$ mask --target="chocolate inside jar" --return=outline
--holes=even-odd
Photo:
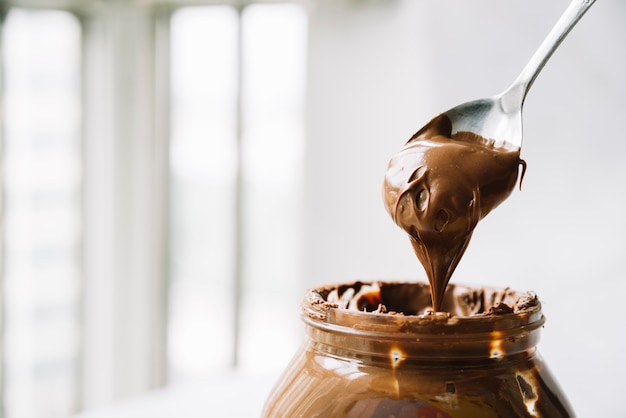
[[[313,297],[318,299],[316,303],[332,308],[344,309],[353,311],[392,315],[418,316],[465,317],[497,315],[522,312],[534,308],[540,307],[539,299],[535,293],[514,291],[508,288],[496,288],[481,286],[474,287],[455,284],[449,284],[448,289],[443,298],[440,312],[433,311],[431,303],[431,293],[429,284],[421,282],[387,282],[379,281],[367,282],[357,281],[352,283],[323,287],[312,291]]]

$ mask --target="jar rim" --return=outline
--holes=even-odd
[[[446,312],[431,312],[422,301],[422,312],[411,308],[409,313],[395,310],[389,312],[381,302],[383,309],[359,311],[349,304],[355,301],[356,295],[351,296],[349,303],[336,297],[341,290],[358,288],[361,293],[364,287],[375,290],[382,294],[381,289],[390,288],[394,291],[411,294],[411,290],[422,299],[429,295],[428,284],[423,282],[379,281],[359,282],[330,285],[308,290],[302,302],[303,319],[308,325],[331,331],[377,338],[398,338],[402,339],[429,338],[439,339],[446,338],[491,338],[495,335],[505,337],[512,336],[521,332],[528,332],[543,326],[545,321],[539,300],[534,292],[519,292],[504,288],[450,284],[446,294],[446,301],[443,306],[451,309]]]

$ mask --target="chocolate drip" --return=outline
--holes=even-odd
[[[477,223],[509,196],[516,184],[520,164],[525,171],[525,162],[519,158],[520,149],[506,145],[496,146],[494,140],[484,138],[471,132],[452,132],[451,122],[445,114],[440,114],[412,136],[400,152],[390,160],[385,177],[383,189],[385,206],[395,223],[408,233],[415,253],[425,269],[431,288],[433,310],[439,311],[448,282],[467,247]]]

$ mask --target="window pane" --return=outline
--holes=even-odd
[[[77,386],[79,320],[80,168],[80,88],[80,27],[77,19],[67,13],[51,11],[30,11],[14,9],[7,16],[3,34],[6,83],[4,178],[5,210],[5,327],[5,396],[7,417],[65,417],[75,409]]]
[[[169,334],[168,338],[170,378],[174,381],[205,375],[209,372],[228,368],[232,364],[234,323],[232,312],[232,282],[234,262],[233,246],[234,204],[237,154],[236,141],[237,57],[238,18],[235,9],[228,7],[213,6],[182,8],[173,15],[171,23],[171,106],[170,183],[171,229],[170,260],[171,272]]]
[[[173,381],[206,374],[231,366],[237,349],[238,365],[249,371],[282,368],[299,343],[299,271],[300,191],[304,142],[304,112],[306,13],[302,7],[286,4],[259,4],[246,7],[240,18],[235,9],[213,6],[180,9],[173,17],[171,26],[172,88],[171,179],[171,283],[169,336],[170,374]],[[242,321],[238,347],[233,347],[235,327],[234,310],[236,196],[237,152],[242,154],[242,234],[241,263],[243,268]],[[237,95],[239,86],[242,93],[241,142],[237,139]],[[238,51],[239,23],[242,35],[242,51]],[[239,63],[242,69],[242,85],[238,86]],[[271,339],[271,344],[260,344]]]
[[[305,69],[307,20],[305,11],[301,6],[290,4],[260,4],[246,7],[242,17],[243,39],[243,126],[244,226],[244,273],[240,354],[241,366],[248,370],[256,372],[283,367],[293,354],[300,341],[299,305],[302,294],[300,275],[300,250],[299,245],[301,225],[300,211],[303,176]],[[259,344],[260,340],[272,343]]]

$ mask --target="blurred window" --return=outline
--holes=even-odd
[[[170,164],[171,174],[171,253],[171,275],[169,345],[170,374],[173,379],[183,379],[225,369],[234,365],[256,371],[290,357],[295,347],[293,321],[297,316],[297,305],[282,304],[280,310],[287,309],[287,318],[271,300],[298,300],[297,288],[299,199],[304,141],[304,109],[306,14],[302,7],[291,4],[260,4],[246,7],[241,14],[231,7],[192,7],[180,9],[172,16],[171,35],[172,79]],[[276,343],[270,347],[258,343],[271,338]]]
[[[171,25],[171,105],[170,172],[170,263],[169,338],[168,346],[170,377],[175,380],[204,375],[217,368],[226,368],[232,366],[234,337],[233,280],[235,265],[235,238],[237,153],[238,15],[236,10],[230,7],[210,6],[181,9],[173,15]]]
[[[160,325],[166,330],[167,357],[161,362],[168,373],[168,382],[183,382],[235,369],[250,372],[263,372],[285,364],[299,344],[299,257],[301,184],[303,175],[305,85],[307,14],[303,6],[292,3],[253,3],[241,8],[225,5],[182,7],[175,1],[164,0],[156,7],[147,2],[99,2],[61,1],[55,7],[68,5],[67,11],[42,9],[42,3],[14,0],[3,18],[1,29],[2,143],[0,149],[0,252],[1,324],[0,416],[11,418],[64,418],[81,409],[84,399],[111,399],[111,389],[85,378],[83,360],[133,344],[133,327],[143,326],[135,317],[124,324],[126,332],[114,334],[117,319],[122,301],[107,297],[117,291],[113,280],[100,287],[106,294],[85,314],[82,297],[86,289],[85,248],[101,248],[88,243],[92,236],[84,233],[95,219],[84,199],[90,184],[85,158],[85,114],[101,123],[116,122],[115,111],[132,105],[132,100],[94,108],[83,100],[101,76],[114,83],[127,76],[113,60],[110,68],[93,68],[87,64],[91,49],[85,50],[90,30],[98,30],[99,13],[122,3],[160,22],[167,9],[169,37],[154,31],[154,67],[167,55],[169,86],[151,86],[156,97],[166,88],[167,104],[151,110],[156,121],[169,120],[168,167],[154,177],[168,179],[167,184],[157,185],[168,192],[168,210],[159,211],[168,227],[167,284],[167,320]],[[109,318],[103,334],[129,339],[95,347],[85,343],[83,331],[100,323],[92,319],[94,308],[98,318]],[[122,182],[135,185],[148,181],[132,170],[121,170],[114,176],[125,176]],[[146,257],[141,248],[111,245],[139,252],[120,259],[102,257],[101,262],[123,263],[127,259]],[[129,277],[128,287],[135,297],[144,284],[135,277]],[[107,383],[126,378],[123,371],[110,369]],[[128,143],[128,150],[141,145],[150,156],[152,141]],[[122,147],[114,150],[125,163],[134,154]],[[102,30],[103,46],[115,45]],[[127,231],[119,231],[112,240],[123,240]],[[95,83],[81,83],[87,73]],[[98,214],[113,209],[101,205]],[[111,278],[101,273],[99,283]],[[113,101],[127,99],[110,94]],[[120,125],[114,129],[134,129]],[[81,26],[84,17],[90,25]],[[134,131],[123,136],[133,138]]]
[[[50,418],[67,416],[74,410],[78,392],[80,305],[81,181],[80,116],[80,49],[81,31],[79,23],[73,15],[59,11],[34,11],[12,8],[6,18],[3,32],[4,90],[3,198],[4,202],[3,271],[4,352],[3,373],[5,416],[10,418],[33,417]]]

